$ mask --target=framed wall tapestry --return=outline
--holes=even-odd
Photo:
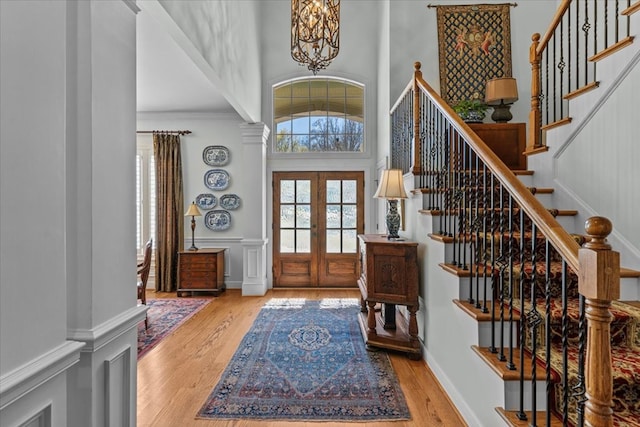
[[[452,106],[461,100],[478,99],[484,101],[486,80],[499,77],[511,77],[512,73],[511,54],[510,7],[516,4],[489,4],[438,6],[428,5],[429,8],[436,8],[439,52],[439,65],[441,97]]]

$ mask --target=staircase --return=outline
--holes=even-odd
[[[477,261],[467,266],[461,265],[460,261],[440,263],[440,268],[458,279],[460,293],[452,303],[477,323],[479,341],[470,348],[505,384],[505,391],[514,386],[522,389],[521,395],[537,396],[536,386],[543,392],[549,387],[548,396],[542,393],[528,405],[516,395],[514,405],[499,407],[498,411],[508,425],[562,425],[563,421],[571,425],[584,425],[584,410],[581,406],[585,398],[584,379],[585,335],[584,300],[579,295],[577,274],[565,266],[553,247],[546,247],[543,236],[533,230],[532,222],[525,223],[521,233],[516,211],[509,232],[491,233],[479,233],[475,236],[457,236],[458,240],[468,240],[467,258]],[[640,426],[640,309],[630,304],[614,301],[610,310],[613,317],[611,329],[613,392],[613,426]],[[441,252],[454,254],[453,237],[444,236],[440,233],[431,233],[429,238],[441,243]],[[441,213],[425,208],[421,212],[429,221],[439,223]],[[576,241],[582,244],[594,237],[574,234]],[[553,211],[557,215],[573,217],[576,211]],[[426,200],[425,189],[417,189],[412,193]],[[512,262],[501,262],[501,253],[509,253]],[[517,174],[528,181],[532,174]],[[636,272],[624,271],[630,277],[637,277]],[[497,257],[491,257],[491,251],[499,253]],[[498,259],[490,265],[485,260]],[[562,274],[562,268],[567,268],[567,274]],[[535,406],[540,412],[530,411]],[[569,384],[567,391],[562,384]],[[478,251],[474,257],[470,251]]]
[[[471,426],[513,425],[640,426],[640,272],[620,267],[620,257],[609,244],[613,224],[604,217],[591,217],[583,230],[580,226],[590,214],[579,209],[554,206],[560,198],[554,197],[552,162],[557,148],[546,143],[580,131],[574,127],[588,115],[576,99],[585,98],[591,106],[604,104],[605,98],[594,100],[598,90],[614,90],[615,82],[607,81],[601,59],[631,45],[630,20],[624,37],[618,37],[619,25],[600,53],[583,61],[598,63],[598,82],[594,65],[580,78],[567,77],[556,63],[541,67],[543,47],[557,36],[563,38],[565,13],[588,20],[591,2],[562,1],[549,31],[542,37],[534,36],[532,50],[533,91],[528,154],[533,171],[510,171],[467,125],[463,123],[422,78],[418,62],[414,79],[392,111],[392,167],[404,170],[406,187],[414,189],[407,208],[420,213],[410,218],[407,233],[422,244],[420,335],[424,343],[427,362]],[[540,102],[557,82],[568,82],[560,101]],[[640,2],[628,3],[621,15],[629,16],[640,9]],[[559,68],[559,77],[539,74],[541,70]],[[551,108],[558,118],[544,111],[550,105],[560,106]],[[614,1],[603,4],[613,10]],[[624,301],[619,301],[622,284]],[[635,62],[640,55],[628,55]]]

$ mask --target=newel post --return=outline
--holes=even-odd
[[[541,89],[540,85],[541,79],[541,55],[538,51],[540,37],[540,33],[534,33],[532,37],[532,41],[529,58],[531,65],[532,76],[531,85],[531,109],[529,117],[529,136],[528,140],[527,151],[534,151],[542,146],[541,135],[541,127],[542,115],[540,103],[540,99]]]
[[[586,386],[585,425],[592,427],[612,427],[613,402],[612,398],[613,392],[610,324],[613,318],[609,310],[612,301],[620,298],[620,266],[619,253],[612,250],[606,239],[612,230],[612,223],[605,217],[591,217],[585,223],[586,234],[592,239],[579,250],[579,292],[585,297],[587,326],[587,336],[585,378]]]
[[[422,79],[421,64],[420,62],[414,62],[413,93],[413,161],[412,172],[414,176],[421,175],[421,165],[420,156],[421,152],[420,131],[420,94],[418,84],[418,79]]]

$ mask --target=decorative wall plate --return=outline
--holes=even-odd
[[[206,227],[214,231],[221,231],[230,228],[231,224],[231,216],[229,212],[225,210],[214,210],[206,213],[205,215],[204,222]]]
[[[220,169],[211,169],[205,173],[204,178],[204,183],[206,187],[212,190],[222,190],[226,189],[229,185],[230,178],[228,173],[224,170]]]
[[[240,205],[241,200],[240,197],[235,194],[226,194],[220,197],[220,207],[227,210],[233,210],[237,209]]]
[[[210,193],[202,193],[197,196],[195,200],[196,205],[201,209],[206,210],[212,209],[216,206],[217,202],[216,196]]]
[[[214,145],[206,147],[203,151],[203,160],[207,165],[212,166],[223,166],[228,163],[230,158],[230,154],[228,148],[224,146]]]

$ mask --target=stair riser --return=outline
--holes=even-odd
[[[520,410],[520,405],[519,397],[520,395],[520,385],[518,381],[505,381],[505,410]],[[546,386],[544,381],[536,381],[536,405],[538,411],[546,411]],[[524,391],[523,395],[524,399],[524,410],[528,411],[532,410],[532,404],[531,400],[533,395],[532,389],[530,381],[524,381]],[[539,426],[544,424],[538,423]]]
[[[479,299],[479,303],[483,305],[486,300],[486,305],[490,308],[492,297],[491,281],[487,280],[486,293],[484,286],[483,280],[481,277],[479,283],[473,278],[460,278],[459,285],[459,300],[468,301],[473,297],[474,303]]]
[[[492,347],[491,334],[493,328],[495,335],[495,346],[500,346],[500,333],[502,328],[502,335],[505,345],[508,345],[509,341],[509,325],[505,323],[501,326],[499,322],[494,324],[492,329],[492,322],[478,322],[478,345],[481,347]],[[517,343],[518,329],[519,328],[518,323],[514,323],[511,333],[511,338],[513,343]]]

